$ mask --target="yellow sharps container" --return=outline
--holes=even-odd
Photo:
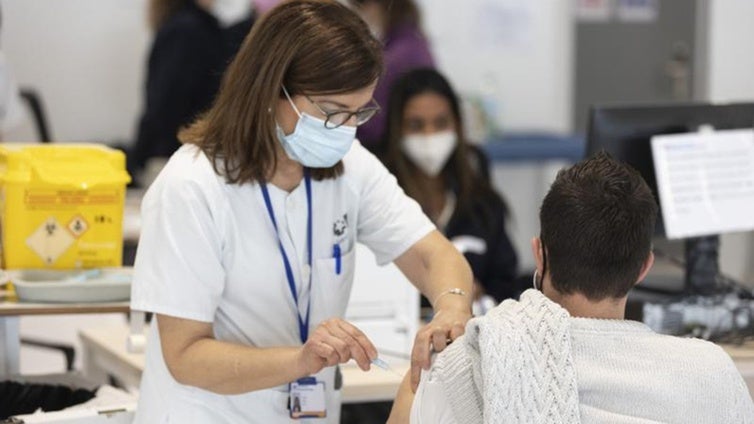
[[[0,239],[4,269],[36,268],[64,269],[120,266],[122,261],[122,227],[126,185],[131,180],[125,169],[125,155],[120,151],[96,144],[48,144],[40,145],[5,143],[0,145]]]

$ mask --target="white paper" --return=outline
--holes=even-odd
[[[619,21],[630,23],[653,23],[658,19],[660,5],[658,0],[618,0],[618,6],[616,12],[617,17]]]
[[[516,49],[523,52],[528,52],[534,46],[534,5],[528,0],[477,0],[477,7],[471,33],[476,48],[487,48],[498,49],[502,47]]]
[[[602,23],[607,22],[611,19],[612,13],[612,0],[574,0],[574,13],[578,21],[585,22]]]
[[[754,229],[754,130],[744,129],[656,136],[651,139],[653,158],[664,223],[667,237],[672,239],[750,230]]]

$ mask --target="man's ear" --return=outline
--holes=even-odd
[[[651,250],[646,260],[645,260],[638,278],[634,285],[638,284],[645,279],[653,265],[655,257],[653,252]]]
[[[541,278],[543,276],[544,262],[541,239],[538,237],[534,237],[531,241],[531,246],[532,252],[535,262],[536,269]]]

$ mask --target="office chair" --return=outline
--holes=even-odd
[[[45,143],[50,143],[52,140],[47,122],[45,111],[41,98],[37,91],[30,88],[26,87],[20,89],[19,93],[21,97],[27,104],[31,112],[33,118],[39,141]]]

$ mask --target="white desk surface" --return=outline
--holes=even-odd
[[[90,328],[84,329],[79,332],[80,339],[84,347],[84,371],[88,376],[101,377],[104,372],[109,372],[122,380],[128,386],[137,387],[144,367],[144,354],[127,353],[125,346],[128,332],[128,327],[124,325]],[[354,364],[349,363],[342,367],[343,379],[342,399],[344,403],[387,401],[392,401],[402,380],[402,376],[409,370],[409,362],[403,362],[393,366],[397,374],[373,366],[369,372],[363,372]]]

